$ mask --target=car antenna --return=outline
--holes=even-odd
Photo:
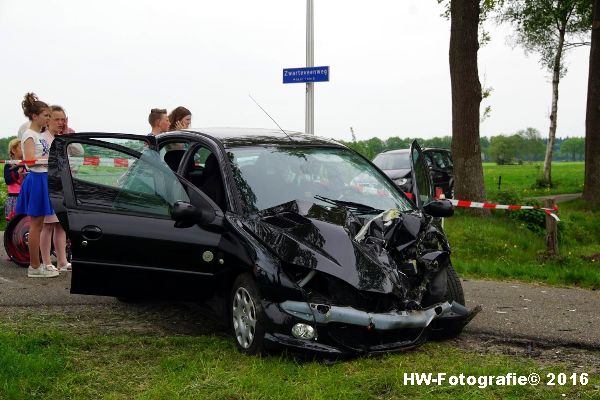
[[[276,122],[274,118],[271,117],[263,107],[261,107],[259,103],[253,98],[251,94],[249,94],[249,96],[260,109],[270,118],[285,135],[292,141],[293,141],[292,137],[283,130],[280,125]]]

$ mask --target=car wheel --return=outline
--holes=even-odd
[[[4,244],[5,250],[8,256],[13,262],[22,267],[28,267],[30,259],[28,243],[30,220],[28,216],[22,214],[14,217],[8,223],[4,235]]]
[[[450,263],[447,268],[447,296],[446,300],[449,302],[455,301],[463,305],[465,304],[464,293],[460,279],[457,274],[452,265]]]
[[[262,353],[265,333],[264,322],[264,317],[261,305],[259,291],[257,286],[250,274],[245,273],[237,277],[232,287],[230,300],[231,322],[232,333],[234,337],[237,348],[242,352],[248,354],[257,354]]]
[[[430,326],[430,338],[434,340],[443,340],[458,337],[464,328],[464,322],[447,320],[435,320]],[[451,264],[447,268],[447,288],[446,301],[451,302],[455,301],[463,306],[465,302],[462,285],[458,276]]]

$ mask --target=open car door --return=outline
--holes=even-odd
[[[59,136],[53,141],[49,161],[49,190],[54,209],[71,242],[73,268],[71,286],[72,293],[105,295],[132,298],[144,297],[163,298],[200,299],[212,296],[214,274],[218,267],[218,246],[221,234],[196,224],[177,227],[171,216],[174,204],[181,201],[206,209],[211,208],[222,217],[222,211],[201,192],[171,170],[157,152],[155,137],[120,134],[78,134],[74,136]]]
[[[433,186],[427,165],[421,149],[416,140],[412,142],[410,150],[411,172],[413,185],[412,186],[413,199],[418,208],[423,209],[424,206],[431,202],[434,198]]]

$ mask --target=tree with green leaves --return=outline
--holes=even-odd
[[[538,160],[544,157],[545,145],[538,130],[531,127],[526,128],[526,129],[518,131],[516,134],[520,136],[523,140],[520,148],[518,152],[519,157],[523,160],[531,161]]]
[[[584,158],[585,150],[585,139],[573,137],[574,138],[568,138],[563,141],[560,146],[560,153],[562,154],[572,161],[580,160]]]
[[[589,68],[587,101],[586,122],[585,149],[585,172],[583,198],[593,203],[600,204],[600,0],[594,0],[593,7],[593,18],[590,55]]]
[[[490,141],[489,152],[490,156],[498,165],[511,164],[515,158],[517,149],[515,145],[515,141],[513,136],[501,136],[493,136]]]
[[[403,149],[409,148],[412,141],[408,138],[402,139],[400,137],[394,136],[396,137],[392,137],[388,138],[385,142],[386,146],[386,150],[390,150]]]
[[[540,61],[552,74],[552,95],[549,132],[544,163],[544,180],[551,185],[551,166],[557,123],[559,86],[560,80],[567,72],[564,62],[564,56],[566,51],[575,47],[590,44],[586,39],[591,26],[591,0],[505,0],[501,8],[500,15],[500,20],[514,24],[516,31],[516,43],[522,46],[526,52],[537,53],[540,57]]]
[[[5,138],[0,138],[0,158],[1,160],[5,160],[9,158],[8,153],[8,144],[12,139],[16,138],[16,136],[13,136]]]

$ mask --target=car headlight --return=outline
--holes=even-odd
[[[408,180],[407,178],[398,178],[400,179],[395,179],[394,182],[395,183],[400,186],[405,184],[409,181]]]

